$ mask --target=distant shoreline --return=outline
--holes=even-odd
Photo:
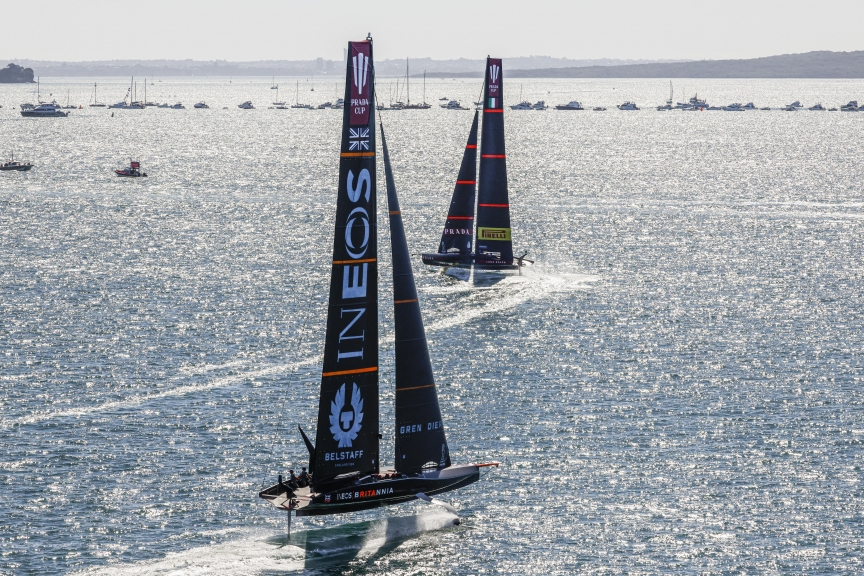
[[[799,54],[790,54],[738,60],[665,61],[596,59],[587,60],[541,57],[518,57],[505,59],[505,74],[511,78],[581,78],[585,79],[636,78],[797,79],[864,79],[864,51],[842,52],[818,51]],[[76,63],[21,60],[23,64],[34,69],[37,76],[44,78],[112,77],[168,78],[173,77],[222,77],[235,78],[260,77],[327,79],[343,80],[344,76],[344,62],[319,59],[310,61],[208,62],[175,60],[80,62]],[[482,78],[483,61],[463,59],[438,61],[427,58],[410,59],[411,79],[430,78]],[[378,77],[405,77],[406,60],[386,60],[377,64]]]

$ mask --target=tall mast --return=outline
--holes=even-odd
[[[377,244],[374,74],[371,37],[365,41],[349,42],[338,187],[330,287],[314,458],[315,489],[342,474],[371,474],[379,471],[379,440]]]
[[[409,68],[409,60],[406,56],[406,92],[407,104],[411,105],[410,104],[410,91]]]
[[[495,268],[512,266],[513,259],[503,117],[503,72],[501,59],[487,58],[485,76],[485,92],[481,141],[476,225],[475,258],[475,266]]]

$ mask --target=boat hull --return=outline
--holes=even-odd
[[[17,166],[0,166],[0,171],[27,171],[31,169],[33,165],[21,165]]]
[[[485,270],[515,270],[519,268],[518,264],[502,260],[490,259],[473,255],[464,255],[456,253],[421,253],[422,262],[427,265],[446,267],[457,267],[470,269],[471,268]]]
[[[421,493],[430,496],[458,489],[478,481],[480,477],[478,465],[462,465],[395,478],[379,479],[368,476],[344,486],[330,489],[322,493],[310,492],[307,487],[295,491],[296,497],[292,500],[288,498],[284,486],[277,484],[260,492],[259,496],[279,508],[287,511],[294,510],[297,516],[313,516],[345,513],[365,510],[398,504],[417,499],[417,494]]]
[[[22,117],[39,118],[68,117],[68,113],[60,110],[54,111],[56,112],[44,113],[35,112],[32,110],[22,110],[21,113]]]

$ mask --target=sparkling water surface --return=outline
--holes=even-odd
[[[514,244],[538,262],[520,277],[466,282],[421,266],[418,252],[436,247],[473,113],[442,110],[383,112],[434,365],[454,462],[501,460],[503,465],[470,487],[441,496],[460,510],[461,526],[443,509],[419,503],[341,516],[294,520],[292,540],[285,540],[286,517],[256,496],[262,485],[306,460],[296,423],[314,430],[331,254],[341,112],[270,109],[270,79],[168,79],[148,87],[148,100],[184,102],[188,109],[107,110],[85,106],[95,80],[101,102],[119,101],[127,87],[119,80],[45,79],[41,94],[85,105],[65,119],[24,119],[17,104],[35,100],[34,86],[0,85],[0,151],[37,164],[27,173],[0,173],[0,574],[594,574],[649,573],[713,574],[860,573],[864,568],[862,293],[864,114],[832,112],[656,112],[668,95],[668,83],[654,80],[507,81],[507,103],[543,99],[553,105],[575,99],[608,112],[505,112]],[[776,108],[795,100],[833,106],[864,97],[862,81],[676,80],[676,101],[697,91],[712,104],[751,101]],[[388,235],[381,194],[382,453],[392,460],[392,320]],[[446,96],[470,105],[480,94],[480,80],[427,80],[427,101]],[[299,100],[314,103],[336,99],[342,82],[320,80],[300,85]],[[112,174],[131,158],[140,160],[149,178],[129,181]],[[642,112],[616,111],[623,100],[636,100]],[[379,93],[385,101],[395,80],[379,79]],[[236,105],[251,98],[257,110],[241,111]],[[412,101],[422,97],[420,82],[412,83]],[[191,108],[206,99],[209,111]]]

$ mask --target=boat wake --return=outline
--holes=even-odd
[[[448,286],[427,288],[423,291],[430,294],[438,294],[451,292],[461,293],[463,297],[454,299],[452,303],[424,313],[428,320],[426,327],[427,333],[451,328],[487,316],[513,309],[532,300],[544,299],[553,294],[585,290],[589,288],[591,283],[597,281],[600,277],[592,275],[566,273],[562,274],[551,273],[537,267],[528,267],[522,269],[522,275],[505,275],[498,273],[474,273],[473,282],[460,283],[456,286]]]
[[[352,562],[375,562],[405,542],[428,533],[454,527],[459,519],[455,515],[439,510],[431,510],[417,515],[385,518],[372,521],[347,524],[321,529],[312,528],[295,532],[289,537],[258,532],[242,536],[228,541],[170,553],[161,559],[87,569],[74,574],[82,576],[120,575],[151,576],[186,574],[205,575],[216,574],[223,576],[318,571]]]
[[[497,278],[493,284],[461,282],[454,286],[439,286],[421,290],[430,294],[452,293],[462,296],[453,299],[451,303],[423,312],[428,321],[425,327],[428,334],[512,309],[533,300],[545,298],[552,294],[584,290],[599,277],[585,274],[555,274],[536,266],[524,268],[521,275],[483,274]],[[0,429],[5,429],[67,418],[80,418],[94,414],[134,408],[149,402],[227,387],[257,378],[285,373],[320,362],[321,357],[317,355],[296,362],[261,367],[216,378],[202,383],[182,385],[162,391],[132,396],[95,405],[77,407],[56,411],[36,412],[20,417],[0,420]],[[198,375],[222,368],[240,369],[244,364],[241,360],[216,366],[188,367],[181,370],[184,377]],[[381,339],[392,341],[392,334],[386,334]]]
[[[317,362],[318,357],[303,360],[294,363],[275,365],[213,379],[204,383],[183,385],[159,392],[130,396],[121,400],[111,401],[93,406],[82,406],[59,411],[43,412],[35,412],[24,417],[0,420],[0,429],[66,418],[78,418],[92,414],[137,407],[145,403],[169,397],[175,397],[225,387],[252,379],[290,371]],[[203,373],[215,368],[206,368],[198,369],[197,373]],[[186,369],[187,373],[196,374],[195,370],[190,371]]]

